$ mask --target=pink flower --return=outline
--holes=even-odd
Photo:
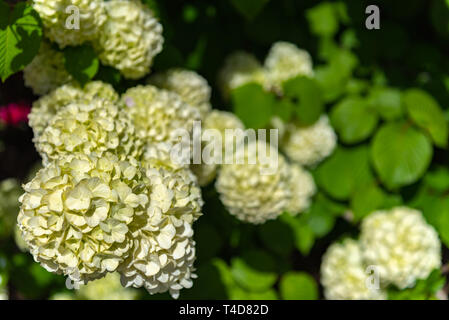
[[[0,106],[0,121],[7,125],[16,126],[22,122],[28,122],[28,115],[30,111],[31,107],[28,103],[24,102],[19,102],[17,103],[11,103],[5,106]]]

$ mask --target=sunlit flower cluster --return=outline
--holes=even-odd
[[[427,278],[433,269],[441,267],[441,244],[436,231],[433,227],[426,223],[420,211],[405,207],[397,207],[387,211],[378,211],[371,214],[363,220],[360,239],[364,257],[368,264],[379,266],[381,280],[385,283],[392,283],[400,289],[413,286],[417,280]]]
[[[25,85],[31,88],[34,94],[38,95],[42,95],[47,93],[63,84],[70,82],[72,78],[66,70],[64,63],[64,58],[63,53],[52,48],[50,44],[44,41],[43,40],[39,51],[30,64],[27,65],[24,70],[24,77]]]
[[[350,239],[346,239],[341,243],[334,243],[328,248],[322,259],[321,270],[321,282],[324,287],[324,294],[326,299],[331,300],[382,300],[386,299],[386,292],[381,288],[376,288],[374,283],[370,283],[369,274],[364,263],[362,249],[357,241]]]
[[[39,14],[45,28],[45,35],[52,41],[58,43],[61,48],[68,46],[74,46],[82,44],[85,42],[95,40],[97,37],[101,27],[106,20],[103,0],[33,0],[33,7]]]
[[[295,215],[307,209],[310,205],[311,201],[311,197],[315,194],[316,190],[316,186],[313,178],[311,174],[300,166],[296,164],[292,164],[290,167],[290,187],[292,194],[290,202],[286,209],[290,214]]]
[[[126,78],[137,79],[146,75],[150,70],[154,58],[162,49],[163,40],[162,33],[162,27],[149,8],[141,4],[140,0],[112,0],[104,3],[107,19],[99,31],[99,37],[94,43],[95,48],[103,64],[112,66],[120,71]]]

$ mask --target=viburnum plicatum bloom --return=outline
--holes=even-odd
[[[220,151],[222,156],[218,164],[216,163],[210,163],[192,164],[191,169],[197,177],[200,185],[204,186],[212,182],[216,175],[217,170],[219,166],[224,160],[226,149],[231,149],[227,152],[233,152],[241,141],[244,134],[235,135],[236,140],[234,143],[234,140],[226,142],[226,137],[225,133],[226,129],[241,129],[242,134],[245,127],[241,120],[232,113],[224,111],[213,110],[207,114],[202,124],[203,130],[203,148],[210,143],[212,143],[211,141],[207,141],[204,135],[207,131],[205,130],[217,130],[221,138],[221,144],[217,143],[214,145],[221,150],[214,150],[212,156],[217,152]]]
[[[68,46],[76,46],[88,41],[96,39],[104,22],[106,21],[106,17],[103,0],[32,0],[33,7],[39,14],[44,26],[45,35],[52,41],[58,43],[61,48]]]
[[[274,219],[280,215],[291,201],[290,176],[289,165],[281,154],[273,147],[262,140],[255,142],[251,142],[247,145],[243,145],[236,151],[234,159],[231,164],[223,164],[221,168],[215,185],[222,202],[230,213],[236,216],[239,220],[255,224],[259,224],[271,219]],[[260,154],[268,155],[261,161]],[[235,159],[241,159],[244,161],[238,161]],[[260,153],[256,156],[256,152]]]
[[[292,194],[291,200],[286,209],[290,214],[295,215],[307,209],[310,205],[311,201],[311,197],[315,194],[316,190],[316,186],[313,178],[311,174],[300,166],[296,164],[290,164],[290,186]]]
[[[139,159],[143,153],[141,140],[137,138],[132,122],[127,112],[108,100],[98,98],[94,98],[87,102],[77,102],[69,104],[61,109],[56,114],[51,120],[47,127],[35,140],[36,148],[42,156],[45,163],[49,160],[53,160],[68,156],[74,153],[79,153],[87,155],[93,154],[100,157],[106,152],[112,152],[119,156],[120,161],[129,156]]]
[[[75,291],[76,299],[89,300],[135,300],[138,296],[138,291],[129,288],[125,288],[121,286],[120,279],[120,275],[117,272],[109,273],[103,278],[92,281],[85,285],[80,285],[79,289]]]
[[[256,57],[251,54],[242,51],[238,51],[228,56],[222,69],[219,74],[219,85],[224,97],[228,98],[232,90],[248,83],[257,83],[263,85],[266,83],[266,76],[265,71]]]
[[[151,162],[147,167],[146,173],[149,183],[149,205],[145,214],[138,218],[137,223],[133,225],[131,230],[134,240],[132,253],[120,267],[121,281],[124,286],[143,287],[151,294],[169,291],[174,298],[179,297],[179,289],[192,287],[192,279],[196,277],[193,265],[195,258],[195,243],[192,237],[193,235],[192,223],[197,220],[201,213],[203,202],[200,189],[194,176],[191,171],[185,168],[172,169],[162,164]]]
[[[94,42],[94,46],[102,63],[117,69],[123,74],[125,78],[134,79],[138,79],[146,75],[150,70],[154,58],[162,49],[163,42],[162,31],[162,27],[155,17],[152,11],[138,0],[112,0],[104,3],[107,17],[106,21],[100,30],[98,39]]]
[[[287,124],[285,134],[281,146],[283,150],[291,160],[305,166],[313,166],[331,154],[335,148],[337,143],[337,137],[326,115],[322,115],[318,121],[311,125],[302,127],[298,126],[293,123]]]
[[[30,104],[23,102],[18,102],[16,103],[10,103],[6,105],[0,107],[0,123],[8,125],[16,126],[23,122],[27,123],[29,113],[31,108]]]
[[[285,81],[300,75],[309,76],[313,76],[312,60],[310,55],[307,51],[300,49],[295,45],[291,43],[281,41],[273,44],[265,60],[264,67],[266,71],[267,81],[274,89],[281,90],[282,84]]]
[[[387,298],[386,292],[381,288],[379,283],[379,288],[374,287],[375,283],[371,283],[370,274],[366,269],[361,248],[358,242],[352,239],[347,238],[341,243],[334,243],[328,248],[322,259],[321,268],[321,282],[324,288],[324,294],[326,299],[331,300],[383,300]]]
[[[391,283],[402,289],[413,286],[417,280],[427,278],[434,269],[441,267],[441,244],[436,231],[431,225],[427,224],[420,211],[406,207],[396,207],[389,210],[381,210],[372,213],[363,220],[361,228],[360,242],[362,246],[363,254],[367,264],[378,266],[380,274],[381,281],[386,284]]]
[[[210,99],[211,95],[211,89],[206,79],[205,79],[200,75],[193,71],[178,68],[174,68],[162,73],[156,74],[149,79],[148,83],[157,86],[157,87],[171,91],[179,95],[184,102],[198,109],[203,119],[211,109]]]
[[[49,271],[67,275],[75,282],[85,282],[103,277],[107,272],[113,272],[129,256],[133,241],[131,224],[144,214],[148,201],[148,192],[137,160],[121,161],[114,155],[107,153],[100,157],[80,155],[60,159],[51,162],[37,173],[34,179],[23,186],[25,193],[18,199],[22,204],[18,217],[18,225],[34,259]]]
[[[58,111],[67,105],[81,100],[89,103],[94,97],[108,100],[114,103],[118,102],[119,97],[118,95],[110,84],[99,81],[94,81],[88,83],[82,88],[76,84],[72,83],[61,86],[49,93],[41,97],[34,102],[29,117],[29,124],[33,131],[35,140],[41,134]]]
[[[39,51],[30,64],[25,67],[23,73],[25,86],[30,87],[35,95],[43,95],[60,86],[73,80],[72,79],[71,75],[66,71],[64,63],[64,56],[62,52],[52,49],[50,44],[43,40]]]
[[[191,133],[193,129],[194,120],[200,121],[200,114],[198,110],[182,101],[179,95],[163,89],[159,89],[150,85],[142,86],[140,85],[129,89],[122,95],[121,100],[125,106],[124,111],[130,115],[134,124],[138,137],[142,140],[150,144],[155,143],[166,142],[175,143],[179,141],[179,137],[178,133],[183,129],[183,133]]]

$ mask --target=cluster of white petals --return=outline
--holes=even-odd
[[[43,23],[46,37],[52,41],[58,43],[61,48],[68,46],[76,46],[88,41],[92,41],[97,37],[101,27],[106,19],[103,0],[33,0],[33,7],[39,14]],[[79,16],[79,24],[76,20]]]
[[[119,70],[126,78],[133,79],[138,79],[146,75],[150,70],[154,58],[162,49],[163,41],[161,25],[154,16],[151,10],[140,2],[140,0],[111,0],[104,3],[107,17],[106,21],[100,30],[98,39],[94,42],[94,46],[102,63],[113,67]]]
[[[265,71],[256,57],[246,52],[239,51],[230,55],[226,60],[224,65],[219,74],[219,78],[218,79],[220,88],[224,97],[229,97],[230,92],[234,89],[249,83],[258,83],[264,85],[266,81],[266,76]]]
[[[363,258],[363,254],[360,246],[357,241],[347,238],[341,243],[334,243],[328,248],[322,259],[321,268],[321,282],[324,288],[324,294],[326,299],[331,300],[383,300],[387,297],[386,293],[381,287],[375,288],[369,278],[370,274],[366,269]]]
[[[203,118],[211,109],[210,99],[211,95],[211,89],[206,79],[205,79],[200,75],[193,71],[184,69],[174,68],[162,73],[156,74],[149,79],[149,83],[163,89],[171,91],[179,95],[184,102],[198,109]]]
[[[267,81],[270,85],[279,90],[281,89],[282,83],[299,75],[309,76],[313,76],[313,69],[311,56],[307,51],[300,49],[295,45],[291,43],[281,41],[273,44],[265,60],[264,66],[266,71]]]
[[[310,205],[311,201],[311,197],[315,194],[316,190],[316,186],[313,178],[311,174],[300,166],[296,164],[290,164],[290,188],[292,192],[292,197],[290,202],[286,209],[290,214],[295,215],[307,209]]]
[[[63,53],[53,49],[51,47],[47,42],[43,41],[39,51],[30,64],[27,65],[24,70],[24,81],[26,86],[31,88],[34,94],[39,95],[43,95],[58,87],[63,84],[70,82],[73,79],[65,69]]]
[[[263,141],[252,142],[242,145],[236,152],[234,161],[230,164],[226,164],[222,165],[215,185],[221,200],[230,213],[234,215],[240,220],[255,224],[259,224],[271,219],[275,219],[283,212],[290,202],[291,198],[290,179],[290,167],[282,155],[278,154],[278,151],[270,145]],[[265,154],[264,161],[261,160],[261,154]],[[244,161],[235,161],[239,159]]]
[[[86,300],[135,300],[139,294],[136,290],[122,287],[120,280],[120,275],[116,272],[109,273],[103,278],[92,281],[85,285],[81,285],[79,289],[75,293],[77,299]]]
[[[99,98],[108,100],[114,103],[118,102],[119,97],[111,85],[100,81],[94,81],[88,83],[82,88],[77,85],[72,83],[63,85],[43,96],[34,102],[30,113],[28,116],[29,120],[29,124],[33,131],[35,139],[43,132],[57,112],[59,110],[68,104],[80,101],[90,102],[94,98]]]
[[[133,221],[144,215],[148,200],[148,194],[139,163],[135,161],[121,161],[114,155],[108,153],[100,157],[79,155],[54,161],[39,171],[33,180],[23,186],[25,192],[19,199],[22,204],[18,217],[18,225],[34,259],[49,271],[67,275],[75,282],[85,282],[103,277],[107,272],[113,272],[128,256],[133,243],[133,238],[130,226]]]
[[[57,112],[50,122],[46,129],[35,139],[36,147],[42,156],[45,164],[48,160],[54,160],[69,156],[74,153],[79,153],[87,155],[92,154],[101,157],[104,152],[112,152],[119,156],[120,161],[129,156],[140,159],[142,152],[142,143],[136,136],[132,122],[128,114],[122,109],[108,100],[98,98],[94,98],[87,102],[77,102],[69,104]]]
[[[360,239],[364,257],[368,265],[376,265],[379,269],[381,281],[386,284],[391,283],[402,289],[413,286],[418,279],[423,279],[427,278],[433,269],[441,267],[441,244],[435,229],[426,222],[420,211],[406,207],[397,207],[387,211],[385,210],[374,212],[364,219],[362,223]]]
[[[337,137],[326,115],[322,115],[318,121],[311,125],[303,127],[300,127],[292,123],[287,124],[285,134],[281,146],[283,150],[291,160],[301,165],[308,166],[313,166],[331,154],[335,148],[337,143]]]
[[[182,288],[190,288],[195,277],[193,264],[195,259],[195,243],[192,237],[193,233],[192,224],[200,216],[203,203],[201,196],[201,191],[193,174],[187,168],[170,169],[165,166],[154,163],[150,163],[146,173],[149,183],[149,205],[145,214],[138,218],[138,223],[134,225],[132,230],[134,241],[132,253],[120,268],[121,278],[123,286],[145,287],[150,294],[169,291],[173,297],[177,298]]]
[[[126,113],[130,114],[139,138],[148,143],[158,143],[162,142],[175,143],[179,142],[179,132],[183,130],[188,133],[192,132],[194,121],[200,121],[200,114],[198,110],[187,104],[182,101],[179,95],[163,89],[159,89],[150,85],[133,87],[129,89],[122,95],[121,100],[125,107],[124,109]]]

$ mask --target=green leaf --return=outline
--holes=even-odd
[[[12,12],[6,3],[0,0],[0,76],[3,82],[11,75],[23,69],[26,65],[30,63],[39,50],[42,37],[42,26],[40,18],[38,14],[29,4],[22,2],[16,4]]]
[[[371,151],[372,161],[375,169],[378,174],[381,181],[388,189],[394,189],[414,183],[424,174],[430,163],[433,151],[432,146],[427,136],[407,123],[398,123],[388,123],[381,127],[372,140]]]
[[[306,12],[306,16],[309,24],[309,27],[312,33],[318,36],[326,37],[330,37],[334,35],[338,30],[339,25],[338,22],[338,12],[334,9],[334,4],[329,2],[324,2],[310,9]]]
[[[445,167],[441,166],[437,167],[432,171],[428,171],[425,176],[424,179],[425,184],[429,186],[434,190],[438,191],[439,192],[444,192],[448,190],[449,190],[449,169]]]
[[[270,221],[264,224],[258,229],[260,237],[265,246],[269,249],[278,254],[282,256],[286,256],[293,250],[294,246],[295,237],[293,231],[289,225],[279,220],[273,220],[275,221]]]
[[[437,292],[442,289],[444,285],[446,280],[439,269],[435,269],[426,279],[422,279],[417,281],[414,287],[401,290],[393,287],[388,289],[388,300],[434,300]]]
[[[353,148],[338,147],[335,152],[316,169],[315,174],[317,184],[328,194],[332,197],[339,200],[348,200],[354,191],[358,189],[361,185],[365,185],[373,180],[373,176],[370,169],[369,160],[369,151],[367,146],[364,145]]]
[[[371,185],[362,186],[360,189],[356,190],[351,200],[351,208],[353,212],[354,220],[355,222],[359,221],[372,212],[377,209],[381,207],[385,201],[386,196],[382,189],[380,189],[376,184],[369,184]]]
[[[276,300],[278,299],[276,291],[274,289],[270,289],[266,291],[262,292],[255,292],[247,291],[239,287],[235,287],[231,290],[230,295],[230,299],[233,300]]]
[[[272,94],[265,92],[263,88],[258,84],[250,83],[234,89],[231,93],[234,111],[247,127],[257,129],[265,127],[271,119],[274,102],[274,97]]]
[[[332,125],[339,135],[339,137],[344,143],[351,144],[357,143],[363,141],[371,135],[376,127],[378,122],[378,117],[376,112],[371,108],[369,106],[366,100],[357,96],[354,96],[346,98],[336,105],[332,110],[330,117]]]
[[[335,224],[336,218],[339,215],[344,211],[344,207],[341,207],[340,204],[336,204],[331,200],[327,198],[323,195],[319,194],[314,201],[311,206],[306,212],[301,215],[301,219],[306,220],[308,225],[314,233],[315,237],[320,238],[324,236],[330,232],[333,228]]]
[[[100,65],[99,69],[96,75],[95,74],[95,79],[98,80],[111,84],[115,89],[119,86],[121,79],[121,75],[119,71],[113,67],[105,66]]]
[[[400,118],[403,114],[403,111],[401,101],[401,92],[397,89],[385,87],[374,87],[369,94],[368,100],[371,107],[377,111],[377,112],[383,119],[388,121]]]
[[[282,299],[287,300],[314,300],[318,299],[318,287],[314,279],[308,274],[304,272],[300,272],[290,271],[282,276],[280,283],[280,290]]]
[[[404,94],[404,103],[410,117],[416,124],[429,132],[436,146],[442,147],[446,147],[448,142],[448,136],[449,130],[447,121],[441,108],[435,99],[424,91],[417,89],[409,89]]]
[[[298,118],[298,122],[303,125],[307,125],[312,124],[317,121],[324,109],[324,104],[322,97],[321,89],[316,81],[317,80],[302,76],[297,77],[286,81],[283,85],[284,93],[286,97],[290,98],[294,106],[296,114]]]
[[[270,0],[243,0],[245,1],[239,0],[230,0],[231,3],[236,10],[244,17],[248,20],[253,20],[263,9],[269,1]]]
[[[295,107],[293,103],[288,99],[281,99],[275,101],[274,105],[273,116],[277,116],[285,122],[289,122],[291,119],[294,112]]]
[[[81,45],[83,46],[72,47],[68,47],[64,49],[65,66],[67,71],[82,85],[83,85],[90,81],[96,74],[99,68],[99,60],[95,52],[91,46],[87,45]]]
[[[304,255],[308,255],[315,242],[315,238],[314,233],[310,226],[309,226],[304,218],[293,217],[289,213],[285,213],[279,218],[284,222],[288,224],[292,229],[294,233],[295,241],[295,247]]]
[[[263,292],[273,286],[277,279],[277,275],[275,271],[276,267],[274,259],[269,255],[262,251],[255,250],[244,252],[241,257],[236,257],[231,260],[231,271],[235,281],[242,287],[250,291]]]

